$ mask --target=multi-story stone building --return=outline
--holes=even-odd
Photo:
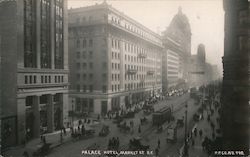
[[[1,51],[2,57],[1,68],[1,75],[2,79],[1,83],[2,95],[2,143],[4,148],[26,141],[32,138],[36,137],[45,132],[51,132],[62,127],[67,122],[68,112],[68,63],[67,8],[67,0],[20,0],[16,1],[2,0],[0,3],[0,21]]]
[[[182,50],[179,43],[167,36],[163,36],[164,50],[162,57],[162,84],[163,92],[165,93],[169,91],[171,89],[169,88],[174,88],[178,85],[179,81],[182,77],[182,75],[180,67],[180,59],[179,54],[180,54]]]
[[[167,29],[164,33],[164,38],[168,37],[180,44],[180,47],[181,51],[176,51],[179,55],[180,65],[179,67],[182,74],[182,78],[181,79],[186,83],[190,82],[189,81],[189,73],[190,69],[189,68],[191,52],[191,30],[190,26],[189,21],[186,15],[182,13],[182,9],[180,7],[178,13],[174,16],[170,24]]]
[[[70,58],[69,62],[70,66],[70,94],[72,106],[72,110],[82,113],[88,113],[105,114],[109,111],[116,110],[126,107],[143,99],[157,94],[161,92],[162,81],[161,76],[161,69],[162,43],[160,37],[155,33],[111,6],[104,2],[104,3],[92,6],[73,9],[69,9],[69,46]]]
[[[221,100],[222,104],[221,123],[223,139],[223,150],[238,150],[244,150],[246,157],[249,153],[249,96],[249,67],[250,69],[249,62],[250,57],[249,55],[250,41],[249,35],[250,29],[249,24],[250,18],[249,14],[250,10],[250,2],[247,0],[224,0],[225,20],[225,38],[224,45],[223,68],[223,76],[222,95]]]

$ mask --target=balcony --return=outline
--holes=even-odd
[[[148,70],[147,73],[147,75],[154,75],[155,71],[153,70]]]
[[[137,73],[137,70],[135,69],[129,69],[128,68],[127,73],[133,75]]]
[[[138,56],[140,58],[144,58],[144,60],[147,56],[146,53],[139,53]]]

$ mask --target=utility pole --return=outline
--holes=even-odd
[[[188,154],[188,150],[187,135],[187,115],[188,103],[186,100],[185,109],[186,107],[185,114],[185,137],[184,148],[184,152],[183,157],[188,157],[189,155]]]

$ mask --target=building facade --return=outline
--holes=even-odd
[[[1,70],[2,82],[2,97],[2,138],[2,145],[4,148],[22,143],[35,137],[39,137],[41,133],[52,132],[60,128],[68,122],[68,57],[67,14],[67,0],[30,0],[14,1],[4,0],[0,2],[0,33],[2,44],[1,50],[2,54]]]
[[[191,52],[191,30],[190,26],[189,21],[186,15],[182,13],[182,10],[180,6],[178,12],[173,18],[170,24],[167,29],[164,33],[164,36],[166,36],[170,38],[180,44],[181,51],[177,51],[179,54],[180,65],[180,69],[182,77],[181,79],[186,83],[190,82],[189,81],[189,68]]]
[[[161,92],[162,85],[161,72],[161,67],[162,43],[160,37],[156,34],[136,21],[125,15],[106,3],[107,2],[97,5],[69,10],[69,47],[70,57],[69,61],[70,69],[70,102],[72,105],[72,110],[81,114],[88,114],[92,113],[105,115],[109,111],[113,111],[128,107],[133,104],[148,97],[154,96]]]
[[[223,68],[223,76],[222,95],[221,100],[222,104],[221,123],[223,139],[223,150],[243,150],[245,153],[245,155],[249,154],[249,112],[249,71],[249,58],[250,60],[249,51],[250,46],[249,35],[250,30],[249,24],[250,18],[249,14],[250,8],[250,4],[248,0],[224,0],[223,4],[225,12],[225,38],[224,45]]]
[[[162,58],[162,84],[163,92],[165,93],[169,91],[171,87],[172,88],[175,88],[178,84],[180,79],[183,78],[180,66],[180,59],[179,54],[182,53],[181,50],[180,44],[167,36],[163,36],[164,52]]]

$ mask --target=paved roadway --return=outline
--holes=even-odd
[[[152,117],[151,115],[147,116],[149,123],[141,127],[142,133],[138,133],[138,127],[140,118],[144,117],[142,110],[132,119],[128,119],[127,121],[133,120],[135,125],[133,133],[124,133],[120,132],[116,125],[112,124],[112,120],[102,120],[102,123],[109,125],[111,130],[110,134],[106,137],[99,137],[98,134],[101,128],[101,125],[96,126],[96,133],[95,137],[83,140],[69,142],[57,148],[52,150],[48,157],[83,157],[81,151],[86,149],[90,146],[95,144],[98,145],[101,150],[107,149],[108,142],[109,138],[115,137],[119,137],[120,141],[121,149],[127,149],[129,141],[132,137],[142,136],[142,144],[150,144],[150,150],[154,151],[157,145],[157,142],[159,138],[161,141],[160,157],[166,157],[166,155],[173,156],[177,156],[179,152],[179,149],[183,143],[184,133],[184,127],[179,129],[177,135],[178,139],[176,144],[172,144],[166,143],[166,130],[161,133],[156,133],[156,129],[152,127],[151,121]],[[185,110],[183,103],[188,99],[188,119],[189,123],[193,114],[197,110],[198,106],[194,105],[194,101],[191,99],[189,99],[189,93],[179,97],[173,97],[167,100],[160,101],[154,106],[156,110],[165,106],[173,104],[174,110],[174,115],[176,119],[183,117]],[[88,157],[85,154],[84,157]],[[90,156],[95,157],[95,155]]]

